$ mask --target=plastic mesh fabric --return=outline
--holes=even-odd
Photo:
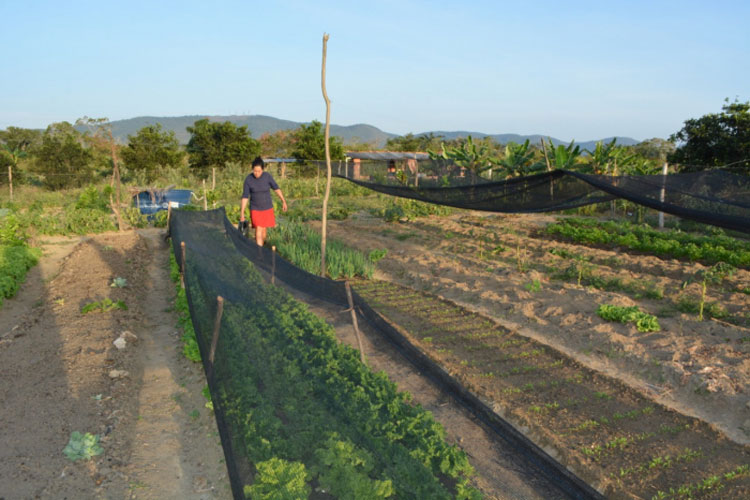
[[[266,285],[258,270],[275,271],[275,277],[307,293],[336,304],[346,304],[344,283],[310,274],[248,240],[229,222],[223,208],[206,212],[174,211],[170,223],[170,233],[177,263],[184,266],[184,279],[190,312],[211,394],[233,494],[236,499],[244,498],[244,486],[253,483],[253,468],[248,450],[256,434],[248,431],[247,422],[252,422],[254,411],[264,411],[263,404],[255,400],[254,394],[269,391],[269,386],[281,384],[281,392],[276,392],[276,411],[282,411],[286,404],[305,404],[318,416],[313,422],[325,422],[357,445],[369,451],[391,477],[400,476],[401,483],[419,488],[426,478],[418,472],[424,465],[403,445],[395,443],[392,448],[382,448],[376,431],[358,427],[360,418],[356,404],[350,408],[354,413],[347,417],[345,405],[340,399],[345,393],[315,392],[306,404],[285,392],[289,374],[273,362],[288,348],[272,340],[296,335],[297,324],[276,324],[273,311],[288,308],[291,304],[279,288]],[[574,498],[602,498],[599,494],[549,457],[526,438],[516,432],[453,381],[449,375],[412,347],[411,357],[417,357],[420,371],[443,385],[485,422],[507,434],[502,437],[517,446],[528,462],[549,476],[550,482]],[[313,338],[306,338],[304,348],[294,359],[304,359],[299,366],[315,362],[321,354]],[[209,360],[219,295],[224,302],[214,363]],[[409,347],[407,340],[388,324],[379,326],[385,338],[404,348]],[[379,316],[353,291],[354,303],[376,327]],[[312,431],[292,422],[289,430],[291,443],[304,433],[319,435],[332,430],[316,429]],[[333,366],[360,362],[356,354],[349,360],[339,357]],[[303,385],[322,375],[313,369],[303,379]],[[185,259],[182,263],[181,242],[185,242]],[[353,387],[351,394],[360,399],[360,392]],[[402,491],[400,497],[416,497]],[[327,419],[320,420],[320,414],[328,415]],[[322,343],[338,341],[322,339]],[[327,381],[328,374],[318,380]],[[413,471],[404,475],[401,470]],[[257,386],[252,380],[261,380]]]
[[[666,213],[729,229],[750,233],[750,177],[735,174],[722,170],[714,170],[666,175],[622,176],[605,176],[562,170],[492,182],[445,162],[421,161],[406,165],[400,165],[398,174],[388,173],[388,162],[362,162],[358,166],[333,164],[333,175],[385,194],[459,208],[506,213],[523,213],[557,211],[621,198]]]

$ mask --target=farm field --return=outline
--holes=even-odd
[[[417,217],[403,223],[383,221],[401,218],[397,203],[339,181],[328,235],[362,251],[363,257],[342,260],[340,268],[364,265],[364,275],[375,278],[358,282],[354,288],[408,335],[414,343],[496,410],[581,477],[613,498],[740,498],[748,494],[750,412],[747,391],[750,368],[750,281],[747,244],[740,240],[730,249],[696,240],[685,240],[671,247],[648,235],[649,248],[638,248],[629,233],[605,235],[583,219],[524,215],[502,216],[452,210],[408,207],[442,215]],[[63,229],[36,224],[35,246],[46,250],[40,266],[32,267],[20,296],[3,305],[0,356],[8,355],[3,377],[38,359],[11,357],[13,347],[40,337],[49,341],[50,370],[69,354],[59,355],[58,337],[43,337],[41,325],[71,324],[69,330],[54,326],[51,331],[87,331],[99,334],[69,348],[112,351],[111,342],[125,324],[143,340],[126,356],[112,360],[107,353],[80,383],[95,388],[114,363],[130,372],[130,379],[107,381],[114,387],[138,380],[137,396],[95,399],[81,401],[81,408],[59,419],[59,426],[70,426],[71,419],[98,424],[105,453],[86,464],[70,462],[61,454],[38,469],[50,472],[64,466],[65,476],[49,483],[31,481],[41,491],[124,491],[128,498],[158,498],[157,488],[175,488],[191,498],[221,498],[229,493],[219,448],[216,460],[195,456],[206,446],[216,446],[215,424],[199,395],[206,383],[200,368],[181,357],[169,303],[154,301],[154,294],[173,296],[172,285],[154,274],[154,261],[167,259],[154,230],[124,233],[122,242],[99,243],[83,260],[90,264],[105,259],[103,267],[67,259],[63,267],[76,266],[88,272],[73,273],[83,286],[74,308],[67,292],[47,296],[63,283],[49,273],[43,282],[40,272],[56,238],[43,236],[39,228]],[[479,453],[487,438],[450,413],[444,397],[418,382],[371,338],[366,344],[373,368],[386,370],[399,387],[408,389],[445,427],[449,441],[466,450],[477,474],[472,481],[490,498],[550,497],[542,483],[535,485],[498,448]],[[314,214],[321,200],[310,193],[310,184],[288,179],[284,189],[290,199],[289,218],[318,229]],[[168,448],[178,459],[162,466],[183,467],[179,480],[165,481],[164,468],[148,468],[159,451]],[[155,451],[147,437],[169,428],[163,419],[191,432],[182,440],[165,438]],[[112,227],[111,214],[97,209],[77,223],[83,233],[97,219],[95,231]],[[161,324],[171,344],[154,345],[137,319],[145,316],[150,324]],[[43,383],[19,388],[51,408],[65,407],[66,399],[45,398]],[[315,312],[334,324],[338,336],[351,345],[350,329],[335,322],[336,313],[321,306]],[[188,377],[172,365],[168,374],[148,377],[148,364],[169,365],[174,360],[191,373]],[[73,429],[47,437],[50,457],[63,448]],[[111,287],[114,268],[132,271],[125,289]],[[296,230],[270,232],[294,246],[302,236]],[[238,212],[231,196],[236,186],[223,187],[230,220]],[[48,214],[30,210],[18,212],[23,218],[43,220]],[[118,405],[126,408],[117,426],[107,429]],[[82,243],[72,255],[93,242],[117,237],[109,232]],[[682,253],[678,258],[648,254],[655,248]],[[36,285],[39,299],[23,300],[23,290]],[[154,359],[156,350],[174,353],[175,359]],[[97,311],[82,315],[82,307],[98,301]],[[124,258],[124,249],[137,249],[138,259]],[[95,191],[83,190],[77,204],[88,195],[96,203]],[[152,402],[167,399],[171,403],[160,410]],[[196,444],[201,431],[212,443]],[[116,308],[119,299],[128,305],[128,311]],[[132,215],[131,222],[140,226],[146,222]],[[109,268],[109,274],[101,280],[98,273]],[[67,360],[63,370],[77,365]],[[108,405],[105,413],[93,405]],[[143,256],[145,248],[159,251]]]
[[[185,498],[198,499],[231,498],[215,423],[201,392],[206,382],[201,368],[183,357],[171,302],[174,292],[168,274],[167,250],[161,237],[163,229],[138,232],[108,233],[87,237],[41,237],[34,245],[44,251],[39,264],[31,269],[17,296],[6,300],[0,313],[0,422],[0,498]],[[75,431],[100,436],[101,453],[88,460],[71,461],[62,451]],[[112,343],[127,330],[138,338],[127,337],[127,347],[120,352]],[[121,287],[113,286],[115,277],[123,279]],[[122,302],[128,309],[113,306]]]
[[[721,441],[736,454],[726,464],[748,464],[747,340],[748,270],[739,268],[718,285],[708,286],[705,309],[722,318],[697,320],[697,305],[702,287],[696,276],[710,266],[641,254],[578,245],[552,238],[542,227],[555,219],[547,216],[494,216],[463,212],[448,218],[423,218],[404,224],[389,224],[365,216],[333,223],[332,235],[343,237],[365,252],[386,248],[389,256],[379,262],[376,277],[410,287],[406,291],[384,282],[363,286],[361,293],[395,321],[414,334],[420,346],[461,375],[472,388],[500,404],[499,408],[540,441],[557,449],[567,463],[594,484],[615,492],[641,488],[644,499],[686,484],[684,463],[679,475],[634,473],[648,461],[694,455],[686,448],[659,455],[650,443],[633,446],[634,430],[623,430],[619,423],[632,421],[635,412],[646,412],[633,420],[650,421],[656,435],[639,439],[661,441],[658,429],[671,428],[677,415],[667,407],[711,424],[690,437],[704,432],[704,442],[695,441],[703,460],[712,455],[704,447]],[[475,346],[465,352],[454,345],[460,322],[430,325],[452,307],[419,304],[428,301],[422,294],[445,297],[470,310],[479,311],[504,328],[482,340],[481,325],[474,325]],[[606,322],[595,313],[601,304],[632,307],[657,316],[658,331],[638,331],[635,325]],[[584,391],[582,407],[578,396],[546,386],[550,376],[564,385],[567,377],[576,388],[578,376],[592,381]],[[505,385],[506,377],[518,378],[525,356],[547,369],[542,375],[528,375],[529,380]],[[596,373],[608,375],[624,384],[602,389]],[[696,484],[704,480],[705,464],[696,466]],[[557,429],[565,420],[560,414],[584,420]],[[587,405],[596,408],[596,418],[583,418]],[[567,362],[575,364],[575,377],[568,373]],[[549,369],[562,361],[566,368]],[[735,477],[729,469],[716,472]],[[716,455],[707,460],[716,466]],[[592,429],[607,430],[599,436]]]

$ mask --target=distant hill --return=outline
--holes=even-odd
[[[542,138],[544,138],[546,142],[549,138],[555,146],[562,144],[567,146],[570,142],[560,140],[556,138],[537,134],[530,135],[508,134],[488,134],[480,132],[454,131],[455,132],[439,131],[421,133],[416,135],[426,135],[431,133],[437,136],[441,135],[448,139],[464,138],[470,135],[474,138],[483,138],[489,136],[499,143],[506,144],[509,142],[522,143],[529,139],[532,144],[539,145]],[[607,138],[592,140],[581,142],[575,141],[581,148],[590,150],[594,149],[597,142],[609,143],[616,137],[608,137]],[[631,138],[617,136],[617,145],[628,146],[637,144],[641,142]]]
[[[253,138],[259,138],[262,134],[298,128],[303,122],[295,122],[262,115],[248,115],[214,116],[191,115],[176,117],[159,117],[145,116],[122,120],[112,121],[112,129],[114,137],[118,142],[127,143],[129,135],[134,135],[145,126],[160,123],[164,129],[174,131],[179,142],[184,145],[189,141],[190,135],[186,129],[197,121],[206,118],[213,122],[220,122],[229,121],[239,126],[247,126]],[[335,125],[331,124],[331,135],[341,137],[345,143],[359,142],[364,143],[373,143],[378,147],[384,145],[388,138],[396,135],[384,132],[373,126],[365,124],[358,124],[347,126]]]
[[[218,116],[190,115],[177,117],[159,117],[145,116],[111,122],[113,134],[117,142],[126,143],[128,135],[134,135],[144,126],[160,123],[164,129],[174,131],[179,142],[186,145],[191,135],[185,129],[204,117],[216,122],[229,121],[239,126],[246,125],[252,136],[257,139],[263,134],[298,128],[302,123],[261,115],[240,115]],[[331,135],[341,137],[346,145],[356,142],[374,144],[376,148],[382,148],[388,139],[399,135],[385,132],[371,125],[359,124],[344,126],[331,124]],[[528,139],[535,144],[539,144],[541,138],[546,136],[536,134],[530,135],[508,134],[488,134],[480,132],[454,131],[434,131],[421,133],[415,135],[426,135],[430,133],[450,139],[471,136],[477,138],[488,136],[503,144],[511,141],[521,143]],[[598,141],[610,142],[613,137],[576,143],[583,149],[593,149]],[[617,137],[617,143],[621,145],[634,145],[640,142],[628,137]],[[556,145],[569,143],[552,137],[551,142]]]

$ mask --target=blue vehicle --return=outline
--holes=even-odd
[[[142,191],[133,196],[133,206],[138,207],[142,215],[152,215],[159,211],[168,209],[171,204],[171,208],[179,208],[190,203],[193,191],[185,189],[173,189],[169,190],[164,190]]]

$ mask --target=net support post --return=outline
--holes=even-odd
[[[276,255],[276,247],[275,245],[271,247],[272,251],[272,258],[271,277],[271,284],[275,284],[275,275]]]
[[[356,313],[354,306],[353,301],[350,285],[348,281],[345,281],[345,287],[349,308],[351,315],[355,334],[359,348],[361,362],[366,364],[366,361],[361,339],[361,335],[358,327],[358,323]]]
[[[181,287],[185,289],[185,278],[184,280],[185,271],[186,246],[184,241],[180,243],[181,251],[180,271]]]
[[[220,296],[217,296],[217,308],[214,325],[209,356],[208,377],[209,379],[212,375],[216,349],[220,330],[221,320],[223,313],[224,298]]]
[[[660,202],[664,204],[665,198],[665,190],[666,178],[668,170],[668,164],[666,161],[663,165],[662,172],[663,179],[662,180],[662,187],[660,193]],[[658,225],[659,229],[664,229],[664,213],[660,211],[658,215]]]

